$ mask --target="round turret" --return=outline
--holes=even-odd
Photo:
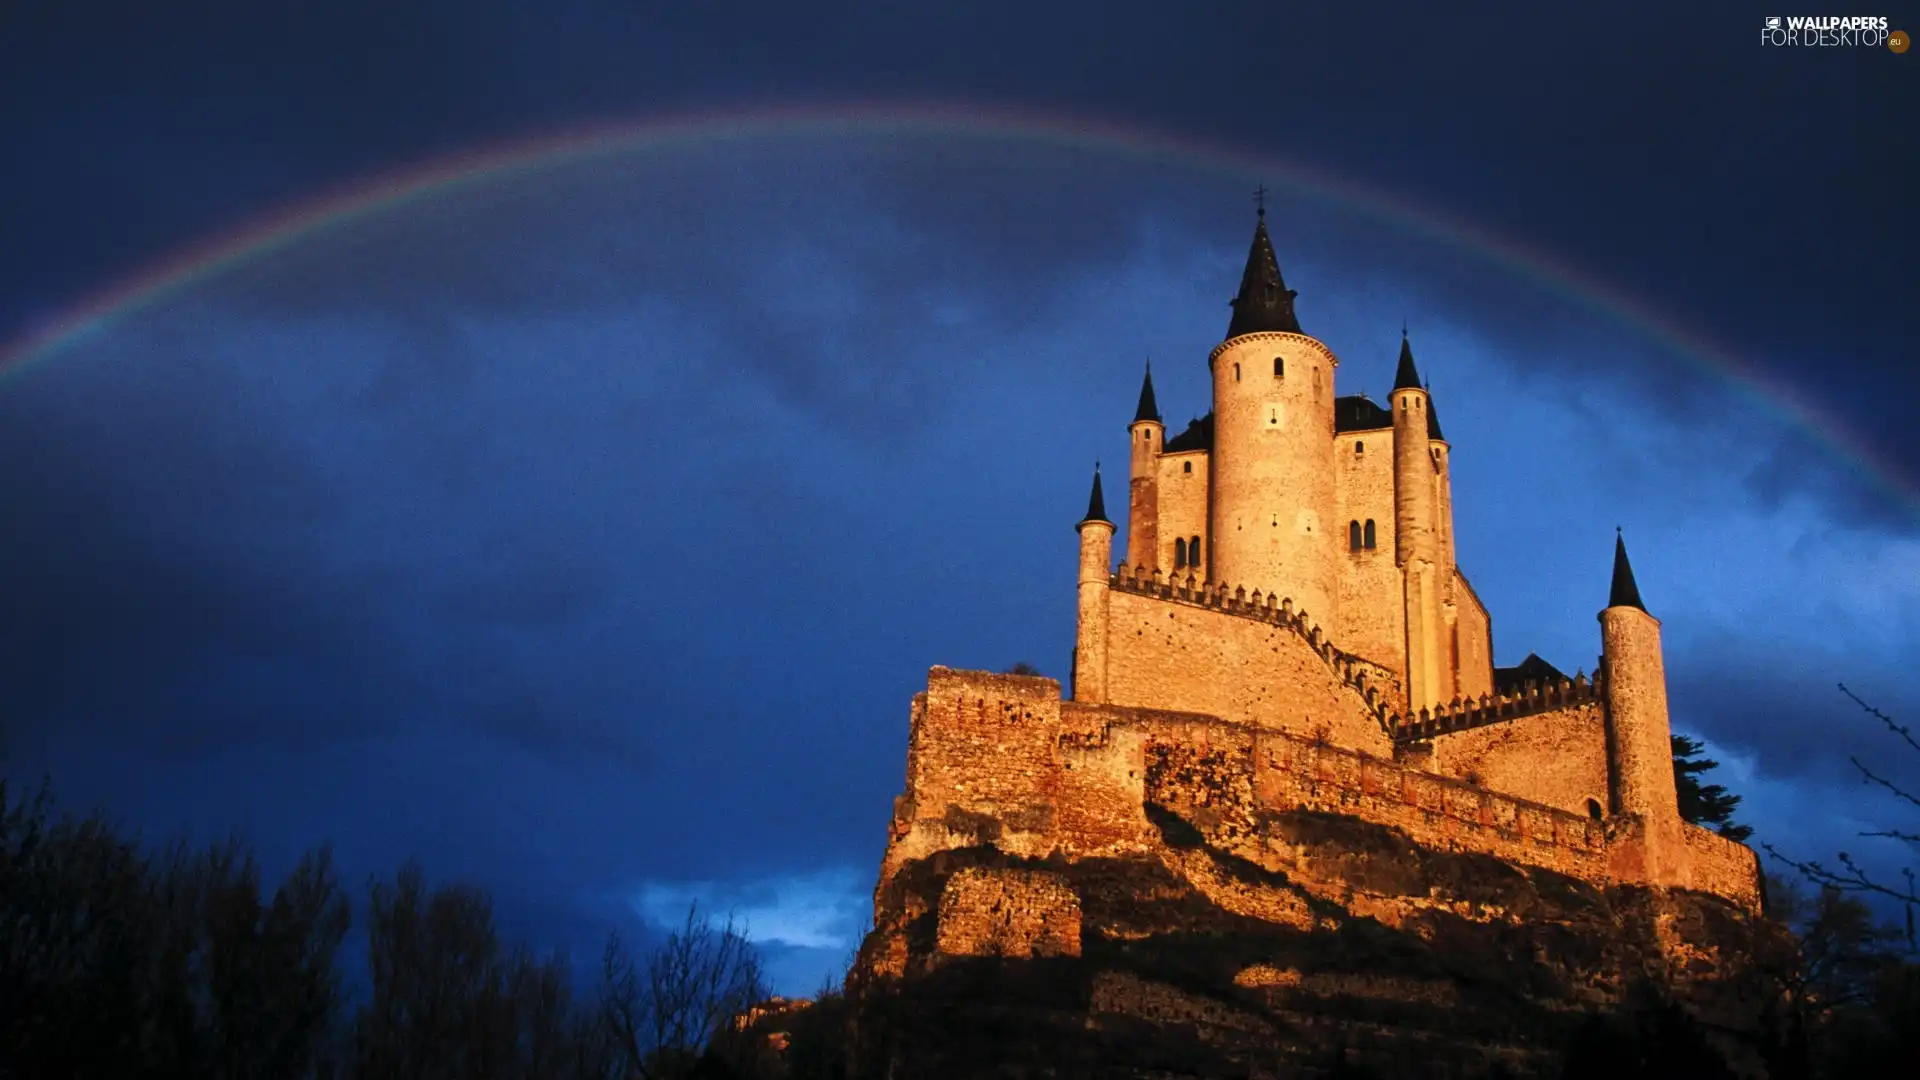
[[[1096,464],[1087,514],[1076,527],[1079,533],[1078,614],[1072,685],[1074,700],[1097,702],[1106,701],[1108,608],[1112,540],[1116,528],[1106,515],[1100,473]]]
[[[1599,613],[1603,647],[1604,681],[1612,812],[1639,820],[1644,878],[1656,884],[1686,884],[1687,858],[1672,758],[1671,733],[1659,622],[1645,610],[1628,561],[1623,539],[1617,536],[1613,578],[1608,607]]]

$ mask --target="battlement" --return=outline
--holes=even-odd
[[[1297,611],[1290,597],[1201,580],[1192,573],[1164,578],[1157,569],[1122,564],[1109,578],[1110,589],[1212,611],[1292,630],[1325,664],[1342,684],[1360,696],[1371,719],[1390,737],[1403,722],[1382,690],[1385,668],[1369,660],[1337,648],[1303,608]]]
[[[1513,693],[1482,695],[1477,701],[1456,699],[1433,710],[1422,709],[1417,716],[1398,718],[1391,732],[1396,744],[1405,744],[1589,703],[1605,704],[1602,676],[1598,673],[1590,680],[1581,672],[1570,680],[1529,680]]]

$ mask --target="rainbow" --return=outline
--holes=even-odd
[[[69,309],[46,325],[0,348],[0,386],[24,370],[215,276],[348,223],[467,189],[540,172],[588,159],[638,152],[662,153],[716,142],[787,136],[959,135],[1182,163],[1199,170],[1275,181],[1409,232],[1469,251],[1515,271],[1648,336],[1682,359],[1722,378],[1752,403],[1811,437],[1916,516],[1920,516],[1920,485],[1847,432],[1837,421],[1798,399],[1792,389],[1631,295],[1537,249],[1366,184],[1206,141],[1068,115],[942,105],[892,106],[819,105],[689,113],[630,124],[590,127],[456,154],[285,208],[175,253]]]

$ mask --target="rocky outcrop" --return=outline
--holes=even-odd
[[[1324,1075],[1339,1062],[1386,1076],[1558,1076],[1564,1051],[1582,1024],[1646,986],[1672,993],[1743,1072],[1760,1072],[1756,1025],[1769,984],[1765,971],[1784,943],[1768,922],[1717,896],[1680,890],[1598,885],[1554,870],[1422,847],[1396,828],[1317,811],[1209,814],[1204,806],[1147,805],[1154,835],[1144,852],[1116,857],[1020,856],[986,842],[903,861],[877,894],[876,920],[848,985],[856,1007],[854,1047],[860,1074],[906,1076],[1282,1077]]]

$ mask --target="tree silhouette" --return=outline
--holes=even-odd
[[[637,961],[617,936],[611,938],[603,956],[600,1007],[602,1021],[625,1066],[625,1075],[651,1080],[689,1077],[714,1071],[714,1062],[702,1060],[718,1036],[729,1030],[735,1018],[768,997],[757,954],[731,916],[719,927],[700,913],[697,904],[689,906],[683,926]]]
[[[1703,783],[1704,774],[1719,767],[1718,761],[1702,757],[1704,747],[1700,740],[1673,733],[1671,743],[1680,812],[1685,821],[1710,827],[1729,839],[1744,843],[1752,834],[1751,827],[1733,822],[1732,815],[1742,800],[1740,795],[1730,794],[1723,785]]]

